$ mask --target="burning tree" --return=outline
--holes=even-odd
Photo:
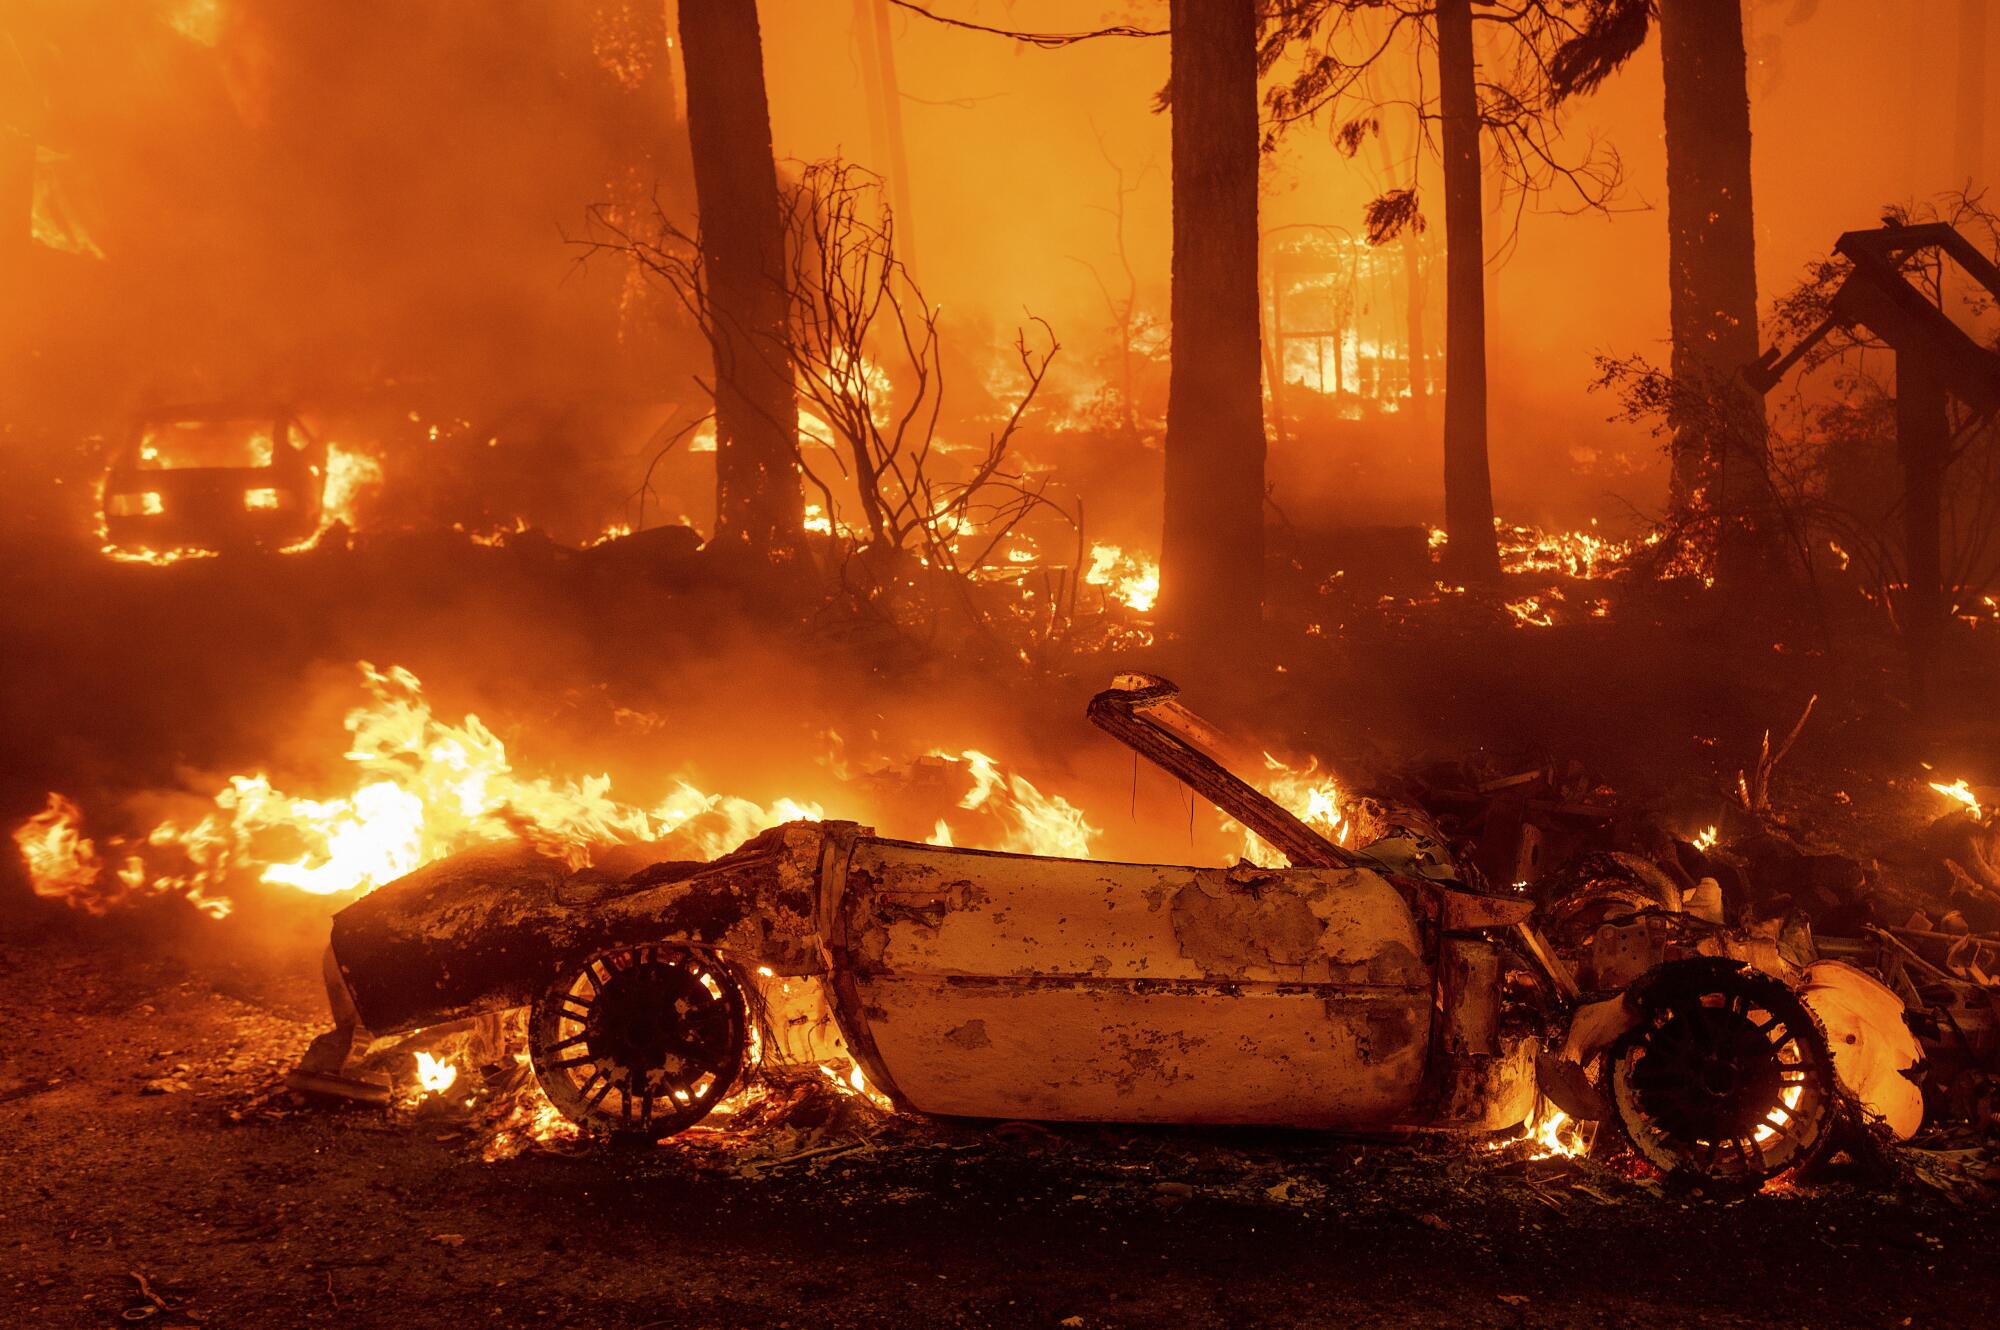
[[[994,578],[1021,523],[1040,513],[1072,527],[1077,523],[1048,493],[1048,481],[1015,466],[1009,450],[1060,346],[1048,324],[1037,318],[1013,340],[1022,383],[982,446],[960,449],[941,437],[946,381],[941,316],[897,254],[895,219],[876,176],[838,160],[807,166],[780,196],[781,268],[764,280],[787,305],[785,332],[762,343],[772,354],[783,352],[786,378],[808,407],[787,443],[787,461],[820,496],[802,516],[802,525],[834,538],[835,547],[849,553],[834,569],[852,604],[901,627],[936,622],[940,590],[974,624],[989,628],[995,619],[974,591],[977,584]],[[705,245],[661,212],[654,236],[633,235],[600,211],[601,247],[621,251],[663,282],[711,337],[727,318],[713,297]]]
[[[1571,161],[1558,151],[1559,107],[1566,90],[1557,76],[1563,53],[1603,48],[1605,27],[1625,20],[1622,7],[1593,0],[1538,0],[1515,9],[1464,0],[1287,0],[1277,6],[1263,36],[1259,62],[1266,72],[1293,58],[1297,71],[1266,95],[1272,122],[1266,141],[1325,112],[1338,116],[1334,140],[1351,157],[1380,126],[1386,110],[1404,108],[1418,123],[1420,145],[1442,163],[1447,256],[1447,306],[1444,477],[1448,561],[1459,580],[1491,580],[1499,575],[1487,440],[1485,289],[1486,240],[1481,195],[1482,168],[1497,171],[1518,202],[1562,190],[1570,207],[1603,208],[1620,182],[1618,159],[1606,150]],[[1426,224],[1417,184],[1383,193],[1366,210],[1369,240],[1376,245]],[[1434,49],[1434,82],[1426,80],[1421,61],[1408,94],[1385,94],[1375,88],[1377,69],[1400,49],[1418,58],[1426,47]],[[1475,55],[1475,30],[1491,33],[1483,70]]]

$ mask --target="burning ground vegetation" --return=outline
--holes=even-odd
[[[1669,829],[1656,809],[1634,810],[1574,764],[1495,774],[1464,763],[1403,772],[1390,787],[1362,794],[1310,756],[1293,763],[1261,750],[1245,768],[1253,798],[1281,812],[1277,824],[1215,812],[1197,845],[1241,874],[1301,861],[1283,838],[1295,824],[1341,861],[1455,882],[1507,884],[1501,898],[1533,907],[1574,993],[1615,994],[1677,956],[1737,960],[1796,989],[1833,1055],[1846,1135],[1813,1139],[1809,1171],[1788,1165],[1747,1170],[1766,1189],[1833,1177],[1887,1188],[1913,1181],[1979,1195],[1992,1179],[1989,1147],[1996,1120],[1994,995],[2000,918],[1992,787],[1915,777],[1928,824],[1866,862],[1799,835],[1772,806],[1773,778],[1811,719],[1817,698],[1775,742],[1769,731],[1706,827]],[[630,870],[620,851],[643,847],[640,862],[725,863],[771,828],[841,817],[923,830],[922,845],[1090,861],[1105,835],[1088,806],[1040,786],[977,749],[936,750],[903,763],[864,759],[834,731],[822,734],[813,798],[782,796],[762,803],[675,779],[656,803],[626,803],[607,776],[525,775],[480,717],[440,718],[411,670],[360,664],[355,702],[340,721],[344,778],[309,795],[290,794],[263,771],[233,775],[150,826],[93,836],[80,805],[58,791],[12,832],[30,891],[70,912],[105,920],[171,909],[229,929],[245,892],[256,928],[317,897],[342,906],[435,866],[467,859],[504,894],[513,866],[478,867],[481,852],[514,850],[574,883]],[[867,1076],[817,979],[755,966],[756,1001],[741,1072],[713,1082],[727,1093],[670,1143],[745,1171],[869,1149],[882,1136],[926,1135]],[[329,1077],[308,1069],[260,1091],[254,1111],[288,1114],[334,1098],[382,1106],[393,1120],[447,1128],[490,1163],[533,1151],[586,1151],[591,1126],[552,1104],[530,1061],[527,1011],[512,1007],[374,1040]],[[1664,1182],[1729,1187],[1730,1175],[1688,1177],[1673,1158],[1613,1125],[1599,1086],[1571,1087],[1544,1061],[1545,1086],[1480,1147],[1508,1160],[1572,1162],[1658,1190]],[[1775,1150],[1802,1098],[1793,1085],[1745,1145]],[[178,1063],[143,1086],[150,1095],[188,1091],[190,1066]],[[1580,1008],[1567,1044],[1605,1046]],[[1195,775],[1161,764],[1222,807],[1236,807]]]

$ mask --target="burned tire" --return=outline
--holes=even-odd
[[[726,967],[698,954],[664,947],[638,947],[605,953],[565,969],[530,1009],[529,1051],[538,1080],[556,1108],[588,1132],[608,1137],[657,1142],[702,1120],[727,1093],[741,1073],[748,1047],[746,1006],[742,991]]]
[[[1631,989],[1627,999],[1641,1015],[1638,1027],[1620,1039],[1610,1052],[1610,1088],[1619,1121],[1639,1154],[1680,1182],[1752,1187],[1777,1174],[1808,1164],[1823,1151],[1839,1112],[1830,1052],[1819,1024],[1785,983],[1736,961],[1704,958],[1669,963],[1653,970]]]

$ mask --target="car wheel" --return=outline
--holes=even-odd
[[[668,948],[646,946],[607,952],[566,968],[530,1008],[529,1051],[538,1080],[557,1110],[592,1134],[656,1141],[683,1130],[704,1118],[728,1092],[742,1070],[748,1048],[746,1006],[741,989],[725,967],[702,955]]]
[[[1680,1182],[1754,1186],[1775,1175],[1811,1162],[1823,1149],[1839,1112],[1830,1052],[1818,1022],[1784,982],[1734,961],[1703,958],[1669,963],[1645,975],[1627,994],[1641,1022],[1610,1051],[1610,1085],[1618,1119],[1640,1155]]]

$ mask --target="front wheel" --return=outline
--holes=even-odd
[[[600,1135],[657,1142],[700,1121],[726,1095],[743,1068],[748,1046],[746,1004],[740,988],[726,968],[698,954],[663,947],[645,946],[604,953],[565,970],[532,1005],[529,1018],[529,1053],[539,1082],[557,1109],[585,1130]]]

